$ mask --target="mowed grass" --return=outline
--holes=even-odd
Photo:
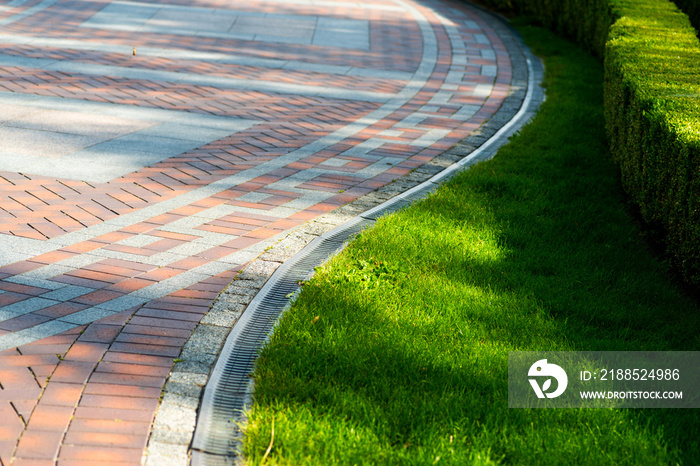
[[[519,27],[533,50],[546,60],[547,99],[536,118],[489,162],[479,164],[446,184],[434,195],[397,214],[382,219],[316,273],[282,321],[262,353],[255,374],[255,394],[245,438],[245,453],[250,464],[330,465],[335,464],[700,464],[700,410],[514,409],[507,408],[507,355],[513,350],[622,351],[645,350],[700,350],[700,306],[674,287],[664,267],[651,256],[626,205],[606,145],[602,107],[602,72],[600,63],[549,32],[525,25]]]

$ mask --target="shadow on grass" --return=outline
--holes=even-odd
[[[547,58],[548,100],[534,121],[490,162],[479,164],[446,185],[433,196],[407,210],[379,222],[318,273],[307,286],[262,353],[256,376],[256,395],[246,439],[250,463],[258,462],[269,443],[273,417],[277,425],[272,458],[284,464],[459,464],[472,463],[555,464],[700,464],[699,410],[507,409],[507,353],[514,350],[575,351],[699,350],[700,306],[672,285],[663,266],[651,257],[626,209],[617,174],[605,145],[600,84],[602,79],[600,64],[549,34],[525,30],[525,36],[539,34],[539,52]]]
[[[562,255],[591,257],[588,248],[601,249],[594,244],[561,241],[531,280],[521,277],[533,270],[531,252],[502,247],[500,252],[479,255],[472,251],[468,260],[453,240],[437,241],[434,232],[465,228],[460,208],[438,197],[429,202],[441,202],[443,215],[428,207],[430,230],[419,224],[417,216],[388,221],[357,241],[315,281],[309,284],[262,356],[256,396],[259,412],[286,417],[287,425],[278,423],[278,447],[305,454],[285,458],[293,465],[320,458],[324,463],[427,464],[439,457],[454,464],[491,460],[517,464],[638,464],[697,463],[699,418],[697,410],[520,410],[507,408],[507,350],[697,350],[698,307],[671,291],[667,296],[664,283],[648,284],[648,269],[638,267],[640,253],[631,248],[618,267],[610,270],[602,257],[595,256],[585,271],[580,266],[567,275],[568,261],[561,261]],[[413,267],[389,266],[385,276],[367,271],[368,281],[349,281],[344,278],[359,262],[411,263]],[[495,214],[491,240],[507,245],[523,231]],[[438,253],[420,257],[425,235]],[[545,221],[531,231],[553,246],[554,241],[542,232]],[[400,240],[397,229],[416,241],[410,244]],[[262,428],[253,415],[252,429]],[[598,274],[587,283],[580,283],[584,277]],[[618,281],[599,287],[615,275]],[[479,232],[487,242],[489,232]]]
[[[507,408],[507,344],[488,336],[494,329],[490,322],[482,323],[472,315],[467,319],[471,327],[483,327],[482,338],[469,338],[464,321],[449,319],[439,325],[428,325],[424,319],[414,326],[411,318],[396,320],[370,302],[357,300],[320,286],[299,303],[286,325],[307,329],[291,339],[282,327],[283,340],[277,340],[265,351],[256,394],[258,412],[251,419],[253,435],[269,440],[269,416],[277,416],[276,447],[288,464],[428,464],[438,457],[450,464],[487,460],[517,464],[639,464],[696,463],[698,416],[693,410],[520,410]],[[320,319],[312,325],[316,312],[320,312]],[[256,424],[267,417],[267,426]],[[336,312],[341,307],[352,313]]]

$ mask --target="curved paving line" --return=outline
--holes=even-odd
[[[287,165],[331,146],[364,130],[395,112],[417,95],[429,80],[438,59],[438,40],[428,20],[413,6],[394,0],[412,14],[421,31],[423,39],[423,55],[417,70],[403,89],[364,117],[287,154],[177,196],[103,222],[44,241],[20,237],[10,237],[3,240],[11,242],[8,249],[12,251],[5,261],[0,260],[0,265],[30,258],[38,254],[46,253],[112,232],[208,197]],[[0,336],[0,351],[59,334],[76,327],[145,303],[168,294],[175,290],[200,281],[204,275],[212,276],[231,268],[231,264],[236,258],[225,258],[217,262],[207,265],[205,270],[190,270],[177,284],[172,286],[164,281],[81,311],[76,315],[58,319],[5,335]],[[21,274],[8,280],[23,283],[29,280],[35,281],[55,272],[50,267],[45,270]],[[0,313],[0,320],[34,310],[33,306],[44,307],[48,301],[39,298],[4,316]],[[91,104],[83,104],[95,108],[118,109],[125,106],[118,104]],[[85,291],[76,287],[60,285],[64,292],[79,293]],[[60,98],[31,97],[35,100],[49,101],[58,106]],[[45,0],[35,7],[47,8],[58,0]],[[86,260],[100,260],[95,256],[85,254]],[[57,287],[46,281],[41,281],[42,285]],[[273,236],[270,241],[281,239]],[[155,109],[151,112],[160,113]]]
[[[502,145],[531,119],[544,99],[544,92],[540,85],[543,75],[543,67],[539,59],[531,53],[503,18],[498,18],[490,12],[479,9],[481,15],[491,18],[491,24],[505,43],[514,65],[513,91],[497,114],[478,130],[452,149],[425,166],[421,173],[410,175],[375,193],[370,194],[326,217],[310,223],[305,232],[295,232],[296,237],[258,258],[248,271],[242,273],[243,290],[257,282],[264,284],[245,308],[239,303],[234,313],[240,317],[228,336],[207,383],[205,374],[192,372],[186,360],[178,372],[177,364],[165,389],[165,398],[156,418],[149,448],[148,464],[157,464],[159,439],[164,438],[158,426],[172,421],[167,414],[180,409],[177,398],[189,389],[196,392],[206,382],[191,447],[191,464],[205,466],[237,464],[241,461],[241,434],[239,426],[245,419],[245,410],[250,407],[253,387],[250,376],[259,350],[267,340],[276,323],[299,289],[298,283],[309,278],[315,268],[340,251],[349,239],[372,224],[381,216],[398,210],[427,195],[458,172],[480,161],[490,159]],[[284,248],[289,247],[290,242],[309,242],[299,253],[284,261]],[[206,341],[206,331],[202,331],[199,343]],[[421,175],[428,180],[419,182]],[[208,326],[204,320],[200,327]],[[416,184],[406,191],[406,186]],[[512,41],[505,40],[511,35]]]

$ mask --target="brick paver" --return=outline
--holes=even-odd
[[[464,4],[439,1],[306,1],[168,0],[149,2],[69,0],[15,0],[0,7],[0,379],[0,464],[141,464],[163,385],[181,348],[223,288],[261,252],[299,226],[411,172],[449,148],[483,124],[498,110],[511,88],[511,62],[497,34]]]

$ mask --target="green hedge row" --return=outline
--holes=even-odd
[[[691,283],[700,284],[700,69],[700,44],[687,17],[670,2],[663,0],[648,0],[642,3],[647,7],[627,8],[637,14],[625,14],[612,27],[605,58],[606,78],[606,120],[613,155],[620,165],[624,187],[640,208],[645,221],[660,224],[667,233],[667,250],[676,266]]]
[[[700,285],[700,42],[687,16],[668,0],[480,0],[482,4],[501,11],[531,15],[544,25],[574,39],[585,48],[603,58],[605,69],[605,115],[612,153],[621,170],[623,186],[632,200],[638,205],[645,221],[662,228],[665,233],[666,248],[671,262],[690,283]]]

